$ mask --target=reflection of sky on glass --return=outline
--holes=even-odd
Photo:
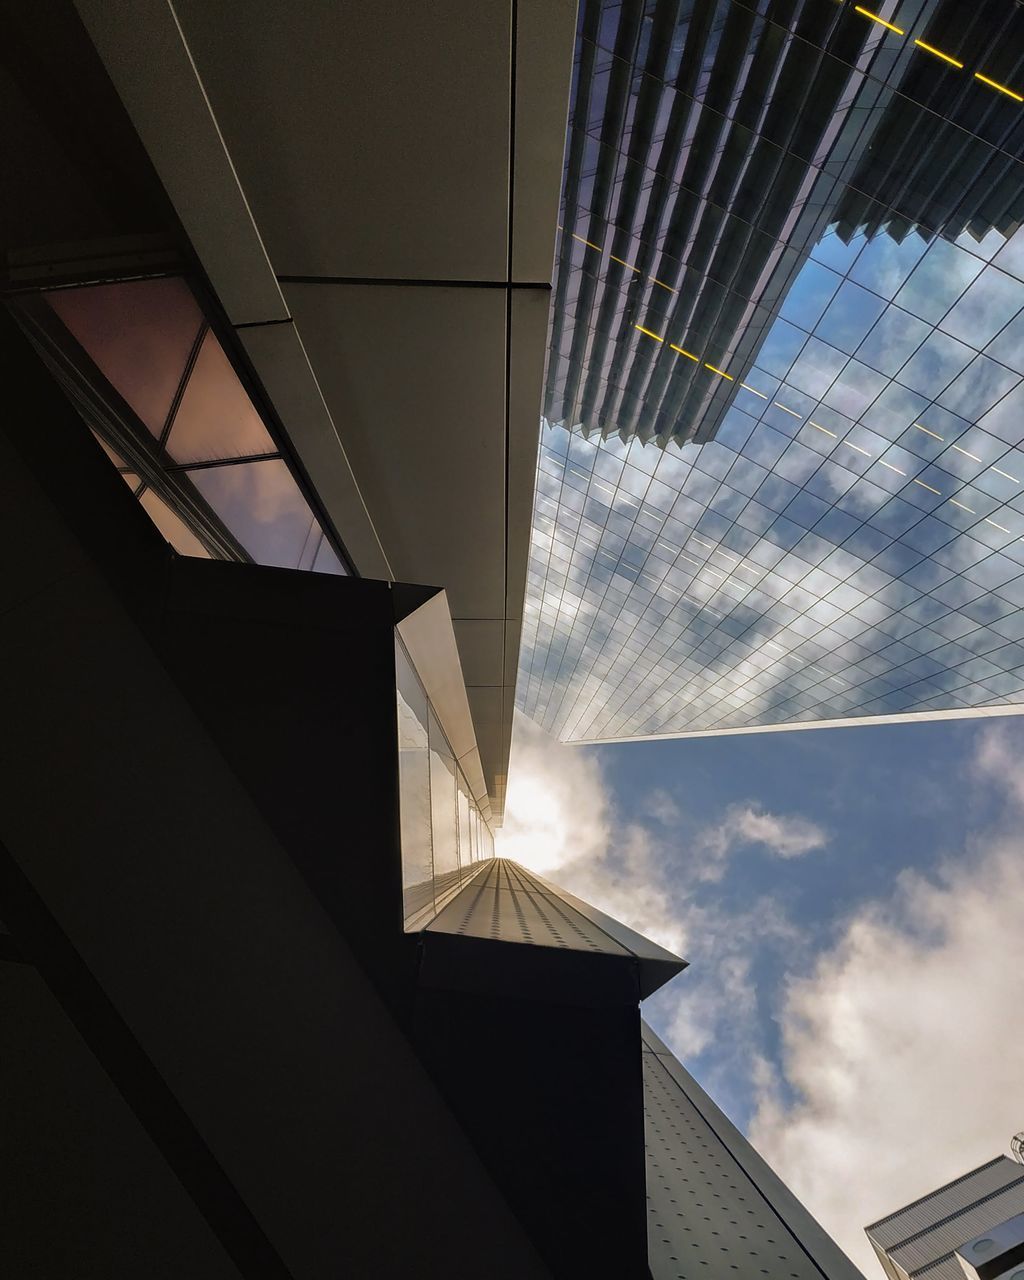
[[[901,244],[884,233],[846,245],[830,234],[823,237],[793,283],[743,386],[737,386],[714,442],[669,450],[593,440],[546,423],[542,438],[519,692],[524,711],[562,737],[587,739],[1003,705],[1024,701],[1024,231],[1008,241],[991,232],[980,244],[907,236]]]
[[[78,375],[86,382],[108,383],[138,419],[125,412],[120,424],[150,465],[143,480],[93,427],[93,434],[135,492],[154,524],[179,554],[209,558],[203,527],[170,476],[193,487],[243,549],[256,563],[333,574],[346,573],[221,345],[183,278],[172,277],[53,290],[43,297],[87,358]],[[154,476],[165,479],[165,486],[154,485]]]

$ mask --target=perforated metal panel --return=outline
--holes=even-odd
[[[633,954],[521,867],[504,859],[495,859],[429,926],[431,932],[451,933],[560,948],[626,956]]]
[[[645,1110],[648,1171],[649,1259],[654,1280],[682,1277],[727,1276],[771,1277],[775,1280],[821,1280],[821,1272],[810,1262],[776,1216],[655,1055],[645,1054]]]
[[[712,1277],[787,1280],[857,1280],[859,1272],[661,1043],[645,1025],[643,1058],[647,1168],[649,1262],[653,1280],[708,1280]]]

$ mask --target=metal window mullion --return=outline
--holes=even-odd
[[[209,322],[203,317],[198,332],[193,342],[158,439],[159,449],[165,452],[168,438],[173,426],[180,406],[206,336],[210,329]]]

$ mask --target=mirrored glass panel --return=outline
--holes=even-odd
[[[1022,11],[985,0],[970,10],[947,2],[889,4],[881,15],[847,4],[779,8],[722,0],[638,8],[585,0],[580,9],[518,695],[520,708],[563,740],[597,740],[1006,707],[1024,703],[1024,357],[1024,96],[1011,50],[1024,36]]]
[[[186,474],[217,516],[230,528],[245,550],[257,563],[292,568],[311,569],[319,543],[319,526],[285,463],[280,458],[189,470]]]
[[[408,917],[434,904],[428,725],[428,707],[426,695],[401,642],[396,636],[397,701],[402,871],[405,916]]]
[[[201,344],[184,393],[174,415],[167,442],[167,451],[174,462],[182,464],[277,453],[276,449],[260,417],[245,392],[215,335],[208,329]]]
[[[94,363],[156,438],[163,433],[188,362],[206,324],[188,285],[180,278],[160,279],[114,283],[50,291],[41,295]]]
[[[346,567],[211,325],[184,278],[172,277],[56,289],[18,296],[13,310],[70,394],[93,433],[165,537],[180,554],[247,561],[332,574],[345,574]]]
[[[431,808],[435,877],[440,891],[447,887],[446,878],[458,879],[458,823],[456,777],[456,764],[440,724],[431,708],[429,714]]]
[[[494,856],[493,837],[479,809],[404,646],[395,633],[403,887],[406,928],[417,929],[479,870],[483,860]]]

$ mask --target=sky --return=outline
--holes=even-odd
[[[514,733],[507,812],[498,852],[538,871],[687,958],[691,967],[643,1004],[643,1014],[869,1278],[882,1277],[862,1227],[1003,1151],[1024,1122],[1024,1040],[1019,1033],[1024,986],[1024,716],[845,728],[582,747],[559,744],[519,714]]]

